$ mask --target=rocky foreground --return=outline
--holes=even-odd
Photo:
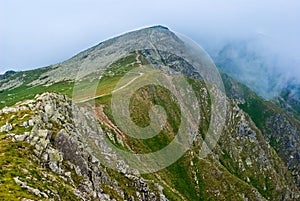
[[[109,175],[105,167],[102,167],[98,160],[94,156],[89,153],[89,148],[86,146],[81,134],[82,130],[74,126],[74,119],[72,119],[72,110],[79,109],[72,105],[70,100],[65,97],[66,96],[50,93],[46,93],[39,96],[34,100],[28,101],[14,107],[4,108],[0,112],[2,118],[9,117],[9,121],[2,125],[1,132],[6,133],[5,140],[9,140],[12,144],[18,142],[22,142],[30,144],[28,147],[32,147],[33,160],[41,166],[35,171],[38,171],[38,179],[27,173],[13,178],[16,184],[41,199],[60,200],[66,200],[66,195],[62,195],[56,190],[48,190],[47,188],[57,182],[61,182],[63,187],[66,191],[63,193],[69,193],[75,195],[67,198],[82,200],[117,200],[110,197],[109,193],[114,192],[112,195],[119,200],[137,200],[167,200],[163,194],[161,186],[152,181],[148,181],[137,175],[132,174],[123,167],[120,166],[120,176],[122,179],[118,180]],[[37,184],[30,185],[31,181],[37,180],[45,185],[43,189]],[[83,122],[87,124],[84,126],[85,132],[92,132],[89,127],[88,122]],[[16,127],[28,130],[24,133],[17,131]],[[58,181],[53,175],[53,173],[63,180]],[[46,170],[40,170],[43,166]],[[22,117],[17,115],[22,113]],[[115,173],[117,177],[118,172]]]
[[[123,161],[118,159],[108,152],[109,158],[120,164],[118,171],[112,170],[103,166],[87,145],[84,133],[95,133],[95,129],[90,123],[87,110],[74,105],[66,96],[53,93],[44,93],[33,100],[22,102],[12,107],[0,109],[1,119],[0,127],[1,133],[1,150],[8,146],[8,150],[16,148],[18,153],[26,153],[23,157],[27,160],[27,164],[11,161],[6,163],[2,162],[1,190],[5,189],[5,183],[12,179],[11,186],[19,186],[18,190],[14,192],[7,190],[6,194],[17,194],[18,191],[23,192],[19,198],[57,200],[168,200],[165,194],[177,196],[180,200],[188,200],[176,187],[161,178],[161,172],[154,173],[152,179],[145,175],[139,175],[137,171],[131,170]],[[225,131],[213,153],[201,160],[197,155],[197,144],[184,157],[189,166],[192,184],[199,195],[204,192],[206,196],[216,199],[266,200],[296,200],[300,198],[300,194],[292,177],[285,165],[270,145],[266,143],[261,133],[255,126],[247,114],[242,111],[235,103],[230,102],[228,119]],[[20,157],[2,151],[2,158],[12,157],[16,158]],[[111,131],[95,128],[105,136]],[[81,119],[73,118],[75,113],[80,113]],[[15,170],[10,174],[11,178],[4,178],[10,170]],[[80,127],[76,127],[75,121],[80,121]],[[205,187],[201,190],[199,186]]]

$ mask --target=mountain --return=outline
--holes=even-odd
[[[296,72],[290,73],[294,71],[290,66],[294,66],[297,64],[283,61],[275,53],[271,54],[270,49],[266,48],[265,41],[258,37],[247,40],[243,40],[229,41],[225,42],[211,50],[210,53],[220,70],[247,86],[252,90],[265,99],[269,100],[276,104],[280,107],[287,111],[295,118],[299,119],[300,111],[299,105],[300,99],[300,87]]]
[[[243,40],[239,40],[226,42],[217,49],[218,50],[211,51],[211,54],[218,67],[223,71],[247,86],[264,98],[269,100],[273,98],[279,94],[281,90],[287,87],[287,83],[290,81],[285,77],[285,73],[280,70],[278,62],[275,56],[270,53],[266,47],[264,47],[264,41],[254,38],[256,39]]]
[[[4,200],[240,200],[296,200],[300,198],[300,150],[299,121],[286,110],[269,101],[264,100],[253,91],[224,73],[221,74],[226,91],[226,95],[215,87],[219,82],[214,80],[216,71],[204,68],[211,62],[208,56],[199,51],[183,38],[177,35],[165,27],[155,26],[131,32],[103,42],[75,56],[64,62],[43,68],[11,74],[0,79],[0,116],[0,140],[1,158],[0,197]],[[160,127],[158,135],[143,139],[129,134],[133,131],[138,132],[138,128],[123,120],[123,115],[127,114],[122,101],[127,93],[132,96],[128,101],[129,115],[132,121],[143,129],[143,134],[158,129],[150,120],[163,118],[164,126]],[[153,155],[157,158],[145,158],[148,153],[155,153],[173,144],[175,140],[175,147],[165,155]],[[182,156],[170,164],[167,163],[183,148],[182,144],[191,140],[189,149],[183,151]],[[197,127],[197,133],[190,132],[178,137],[183,122],[192,128]],[[209,125],[214,122],[214,118],[225,117],[224,122],[218,120],[217,125],[212,131]],[[214,103],[219,99],[224,101],[226,107],[218,108]],[[184,77],[189,86],[179,90],[174,90],[180,86],[186,86],[179,75]],[[220,134],[216,140],[209,134],[215,130]],[[142,167],[146,159],[152,166]],[[173,90],[182,92],[185,96],[178,96]],[[162,109],[166,110],[163,116],[157,115]],[[150,84],[153,79],[162,85]],[[165,161],[166,165],[162,168],[156,168]],[[167,83],[171,83],[169,89],[163,86]],[[198,121],[192,122],[194,115]],[[120,157],[123,152],[127,157]],[[206,153],[205,148],[212,149]],[[110,149],[112,145],[118,149]],[[136,87],[133,82],[140,84]]]
[[[3,79],[11,75],[16,73],[17,72],[11,70],[6,72],[2,75],[0,73],[0,79]]]
[[[274,102],[278,104],[279,106],[283,108],[296,118],[300,119],[299,118],[300,112],[300,88],[299,84],[296,84],[290,83],[286,88],[282,89],[282,90],[278,96],[274,98]]]

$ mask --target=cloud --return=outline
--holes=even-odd
[[[268,58],[273,54],[277,60],[276,70],[286,71],[285,76],[300,75],[298,68],[300,47],[300,27],[298,26],[300,17],[300,2],[295,0],[285,1],[281,0],[251,1],[227,0],[229,1],[219,0],[203,1],[189,0],[176,2],[171,0],[161,1],[156,0],[148,1],[140,1],[132,0],[126,1],[68,0],[64,1],[52,0],[40,2],[31,0],[25,1],[12,0],[8,1],[0,0],[0,32],[1,36],[0,45],[0,73],[9,69],[22,70],[45,66],[65,60],[77,53],[114,35],[140,27],[156,24],[163,24],[178,32],[190,37],[211,52],[220,48],[230,41],[240,41],[259,36],[263,38],[264,50],[269,53]]]
[[[270,38],[264,35],[263,38],[259,32],[255,37],[231,40],[226,40],[220,41],[212,47],[207,46],[208,51],[214,60],[216,64],[220,69],[246,85],[265,98],[270,99],[279,94],[284,89],[292,85],[300,85],[300,72],[299,68],[300,60],[291,56],[288,50],[282,51],[281,47],[278,49],[270,42]]]

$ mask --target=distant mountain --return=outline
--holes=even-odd
[[[289,73],[283,70],[285,66],[277,66],[284,64],[279,64],[275,56],[268,52],[268,50],[264,48],[263,42],[257,39],[248,40],[231,41],[211,52],[214,60],[221,71],[231,76],[235,79],[244,84],[254,91],[260,96],[267,100],[271,100],[279,106],[287,110],[290,114],[298,116],[300,115],[300,85],[296,75],[286,75]]]
[[[271,99],[278,94],[281,89],[285,87],[287,83],[281,83],[283,79],[281,77],[282,75],[277,70],[275,64],[272,60],[273,58],[268,55],[263,53],[264,50],[262,46],[259,41],[251,40],[247,41],[239,41],[229,42],[212,54],[217,66],[224,72],[228,74],[242,83],[243,83],[249,87],[261,96],[267,99]]]
[[[221,73],[227,95],[220,93],[215,98],[209,89],[216,90],[213,82],[205,82],[205,78],[197,71],[211,60],[205,55],[200,55],[203,60],[199,63],[197,59],[202,52],[192,52],[185,48],[186,42],[166,27],[156,26],[131,32],[103,42],[61,63],[29,71],[12,73],[0,79],[0,152],[0,197],[5,200],[195,200],[300,200],[300,122],[286,110],[262,98],[250,89],[233,78],[235,73],[241,72],[242,68],[232,72],[232,67],[240,68],[235,60],[248,61],[262,68],[263,64],[258,56],[234,50],[231,46],[222,49],[217,58],[217,64],[225,73]],[[199,113],[199,122],[191,123],[200,129],[192,137],[190,133],[183,138],[193,138],[190,149],[173,164],[155,172],[142,174],[128,165],[128,158],[120,158],[117,153],[106,145],[108,141],[123,152],[135,154],[137,166],[143,159],[140,155],[157,152],[172,143],[179,134],[183,113],[182,104],[189,96],[180,99],[170,92],[174,85],[169,89],[151,84],[135,89],[129,102],[130,117],[135,124],[144,128],[151,127],[151,117],[156,114],[151,107],[158,105],[165,110],[165,123],[158,135],[148,139],[139,139],[131,136],[125,128],[118,124],[118,120],[114,115],[113,92],[131,89],[133,82],[146,83],[154,77],[155,73],[148,76],[139,69],[150,65],[154,72],[165,76],[164,81],[172,83],[172,78],[182,74],[194,92],[199,108],[191,103],[186,106],[194,108],[187,116],[192,117],[194,112]],[[226,118],[218,140],[214,146],[214,141],[209,134],[213,105],[219,97],[224,97],[227,106],[220,109],[216,118],[226,111]],[[245,78],[250,82],[261,79],[253,76],[251,69],[246,77],[240,75],[241,81]],[[213,150],[205,157],[201,158],[201,151],[205,145]],[[281,94],[285,101],[292,104],[293,93]],[[179,139],[173,151],[168,154],[171,159],[182,144]],[[125,109],[117,106],[118,114],[123,114]],[[160,160],[159,156],[154,162],[154,167]],[[115,164],[117,169],[110,168],[110,164]],[[260,84],[253,88],[260,90]]]
[[[240,40],[224,42],[223,44],[215,48],[215,50],[210,52],[216,64],[221,70],[249,87],[261,96],[269,100],[279,95],[281,91],[287,88],[291,84],[299,84],[297,73],[291,73],[292,65],[296,68],[295,64],[284,61],[266,45],[264,41],[257,38],[246,40]]]
[[[274,100],[278,105],[286,110],[292,115],[299,119],[300,113],[300,85],[298,84],[292,84],[292,83],[282,90],[278,96],[274,98]]]
[[[11,75],[17,73],[15,71],[9,70],[11,71],[7,71],[3,74],[0,74],[0,79],[3,79]]]

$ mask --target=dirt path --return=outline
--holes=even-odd
[[[96,96],[95,96],[81,100],[76,102],[77,103],[82,103],[98,98],[106,96],[121,90],[125,88],[135,81],[137,79],[144,75],[145,74],[141,72],[138,76],[129,81],[128,83],[121,87],[112,91],[111,93],[107,93]],[[136,63],[139,63],[139,66],[142,66],[142,63],[140,59],[140,55],[137,51],[136,59]]]
[[[133,151],[129,145],[126,141],[126,135],[116,126],[112,123],[106,115],[103,110],[103,106],[105,105],[99,105],[99,106],[95,108],[96,117],[97,117],[99,121],[100,121],[110,128],[114,130],[118,135],[120,135],[123,141],[125,146],[131,151],[133,152]],[[181,198],[181,200],[187,201],[177,190],[170,186],[162,179],[158,173],[154,173],[154,176],[164,185],[168,188],[175,194],[179,197]]]
[[[145,73],[139,73],[139,76],[138,76],[134,78],[126,84],[123,86],[117,89],[112,91],[112,93],[119,91],[125,88],[132,83],[137,79],[143,75]]]
[[[130,146],[129,145],[126,140],[126,135],[115,125],[111,122],[111,121],[106,115],[103,110],[104,105],[97,105],[99,106],[95,107],[95,113],[98,120],[102,122],[107,126],[112,129],[121,137],[123,141],[125,146],[131,151],[134,153]],[[137,79],[141,77],[145,73],[139,73],[139,75],[133,79],[123,86],[115,90],[114,90],[110,93],[103,94],[93,97],[82,100],[77,103],[81,103],[86,102],[90,100],[91,100],[108,95],[110,95],[112,93],[116,92],[125,88],[135,81]],[[158,173],[154,173],[153,175],[165,186],[180,198],[181,200],[186,201],[187,201],[182,194],[175,189],[169,185],[162,179]],[[142,66],[142,63],[140,59],[140,55],[137,51],[136,60],[136,62],[139,63],[139,66]],[[170,81],[171,83],[171,80],[167,80]]]
[[[96,107],[95,108],[95,112],[96,116],[98,119],[99,120],[106,125],[115,131],[116,131],[116,133],[120,135],[125,142],[126,137],[118,127],[114,125],[106,115],[103,110],[104,105],[100,105]]]

